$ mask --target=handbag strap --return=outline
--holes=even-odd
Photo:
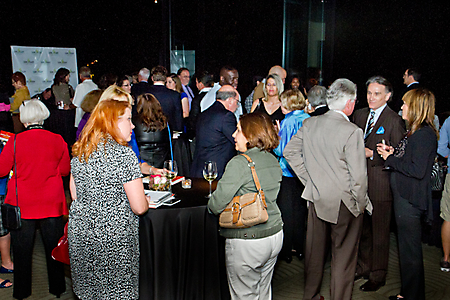
[[[255,167],[255,163],[253,162],[249,156],[243,153],[240,155],[242,155],[247,159],[249,163],[248,165],[251,169],[252,174],[256,187],[258,191],[262,191],[262,190],[258,177],[256,173]]]
[[[169,142],[170,148],[171,158],[172,162],[174,160],[173,155],[172,137],[171,131],[170,130],[169,123],[167,123],[167,126],[169,134]]]
[[[18,206],[18,195],[17,178],[17,174],[16,157],[16,138],[17,134],[15,134],[14,137],[14,171],[15,181],[16,199],[16,206]]]

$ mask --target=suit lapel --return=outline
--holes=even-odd
[[[367,138],[367,144],[373,139],[377,136],[377,132],[383,125],[386,119],[387,115],[386,111],[391,108],[387,107],[389,106],[386,106],[378,118],[374,126],[372,131]],[[381,141],[376,141],[376,143],[380,142]]]

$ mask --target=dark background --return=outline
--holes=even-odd
[[[404,88],[402,76],[407,67],[417,67],[423,72],[421,83],[435,92],[437,99],[437,114],[449,110],[450,105],[447,99],[447,79],[449,44],[449,27],[450,3],[440,1],[413,1],[383,0],[375,1],[325,0],[328,16],[326,38],[328,52],[324,67],[324,84],[328,84],[338,77],[346,77],[358,84],[360,105],[365,103],[365,81],[372,75],[384,75],[394,86],[395,94]],[[77,59],[79,67],[98,59],[92,68],[97,80],[103,73],[130,74],[144,67],[150,68],[164,61],[161,49],[167,46],[168,36],[165,24],[169,17],[161,12],[167,10],[167,2],[150,0],[118,1],[80,1],[60,2],[3,0],[0,5],[0,83],[11,95],[10,77],[12,73],[10,45],[28,46],[73,47],[77,49]],[[209,70],[215,73],[225,64],[231,64],[240,71],[239,92],[245,97],[251,92],[253,75],[265,76],[270,66],[282,63],[283,23],[283,0],[262,1],[246,0],[238,1],[172,0],[172,22],[173,46],[179,49],[196,50],[196,68]],[[289,73],[306,74],[306,31],[309,1],[291,1],[286,2],[297,3],[302,12],[296,12],[300,26],[290,32],[289,38],[299,44],[290,54],[297,57],[298,66],[290,66]],[[318,3],[322,0],[310,0]]]

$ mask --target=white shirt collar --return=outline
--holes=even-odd
[[[332,110],[342,115],[343,116],[344,116],[347,121],[350,121],[347,115],[343,112],[339,110]]]

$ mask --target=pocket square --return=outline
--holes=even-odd
[[[376,133],[377,134],[384,134],[385,132],[385,130],[383,126],[379,127],[379,128]]]

